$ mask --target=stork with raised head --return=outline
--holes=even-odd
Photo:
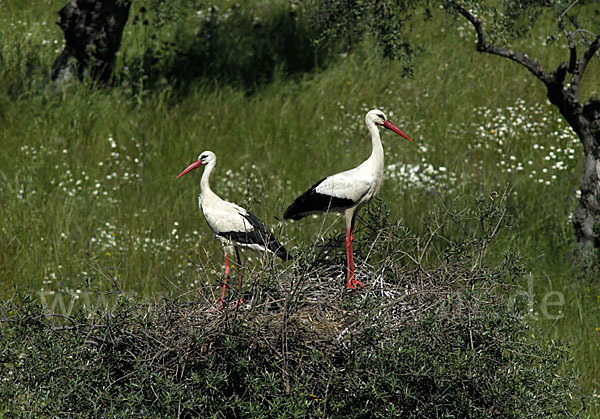
[[[235,251],[237,259],[238,281],[238,292],[240,291],[242,278],[241,271],[241,263],[238,248],[248,248],[261,253],[272,253],[284,260],[288,259],[289,255],[285,248],[255,215],[235,204],[222,199],[211,190],[209,180],[217,161],[216,155],[210,151],[204,151],[199,155],[198,159],[191,164],[176,177],[176,180],[193,170],[201,166],[206,165],[200,181],[201,192],[198,199],[200,209],[203,213],[208,225],[217,238],[223,245],[225,253],[225,276],[219,304],[216,310],[220,310],[222,307],[230,270],[229,257]],[[241,297],[235,304],[234,309],[241,301]]]
[[[284,219],[298,220],[308,215],[316,213],[339,212],[344,212],[346,225],[347,283],[347,287],[355,289],[359,286],[364,286],[361,282],[355,279],[352,244],[355,219],[358,212],[363,206],[379,192],[383,178],[384,164],[384,154],[378,127],[382,126],[396,133],[411,142],[413,141],[394,124],[388,120],[382,111],[375,109],[366,113],[365,122],[371,135],[372,145],[372,152],[369,158],[357,167],[322,179],[301,195],[288,207],[284,214]]]

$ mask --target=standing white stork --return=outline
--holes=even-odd
[[[198,159],[191,164],[175,178],[178,179],[201,165],[206,165],[200,182],[201,192],[198,199],[199,205],[211,230],[223,245],[225,253],[225,276],[221,296],[217,310],[222,308],[227,282],[230,271],[229,256],[235,249],[238,265],[238,293],[241,288],[241,263],[238,248],[248,248],[258,252],[271,252],[286,261],[289,257],[288,253],[284,247],[256,216],[243,208],[233,203],[223,200],[211,190],[209,180],[211,173],[216,165],[216,155],[210,151],[204,151],[199,155]],[[241,301],[241,297],[235,304],[234,309]]]
[[[361,282],[355,279],[352,246],[355,217],[359,210],[380,191],[384,168],[384,155],[378,127],[382,126],[393,131],[411,142],[413,141],[394,124],[388,120],[382,111],[375,109],[366,113],[365,122],[371,135],[372,143],[372,152],[369,158],[357,167],[322,179],[301,195],[288,207],[284,214],[284,219],[298,220],[310,214],[326,212],[345,212],[346,226],[347,283],[347,287],[354,289],[358,286],[364,286]]]

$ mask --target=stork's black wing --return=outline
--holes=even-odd
[[[265,226],[260,219],[250,212],[246,212],[245,214],[240,213],[252,228],[247,231],[238,231],[220,232],[219,235],[227,239],[241,244],[258,245],[270,250],[283,260],[287,260],[291,257],[285,248],[276,238],[271,232],[267,230]]]
[[[337,197],[325,194],[317,193],[316,188],[328,178],[324,178],[315,184],[309,189],[295,200],[286,210],[284,214],[284,219],[289,219],[298,220],[308,215],[320,212],[332,211],[351,207],[355,202],[351,199]]]

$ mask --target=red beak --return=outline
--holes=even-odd
[[[385,120],[383,126],[388,129],[395,132],[396,133],[411,142],[413,142],[409,137],[394,124],[390,121],[389,120]]]
[[[202,165],[202,163],[198,160],[197,160],[191,164],[176,177],[176,179],[178,179],[191,171]]]

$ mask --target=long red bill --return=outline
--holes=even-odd
[[[394,124],[390,121],[389,120],[385,120],[383,126],[388,129],[393,131],[401,136],[411,142],[413,142],[409,137]]]
[[[178,179],[191,171],[202,165],[202,163],[198,160],[197,160],[191,164],[176,177],[176,179]]]

